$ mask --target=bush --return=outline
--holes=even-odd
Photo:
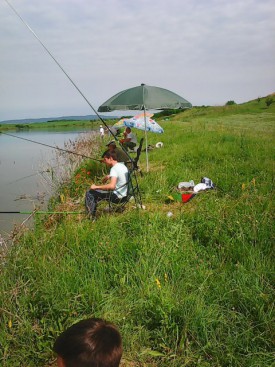
[[[14,126],[18,129],[29,129],[29,125],[25,124],[17,124]]]
[[[169,116],[181,113],[184,111],[182,110],[178,110],[172,109],[170,110],[164,110],[160,112],[154,114],[154,118],[157,118]]]
[[[235,101],[231,100],[230,100],[226,102],[226,105],[235,105],[236,104]]]
[[[268,107],[274,102],[273,98],[269,97],[267,98],[266,98],[265,102],[267,107]]]

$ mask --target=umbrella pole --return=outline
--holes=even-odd
[[[146,171],[149,172],[149,168],[148,151],[148,145],[147,132],[147,128],[146,113],[146,109],[144,105],[144,114],[145,136],[146,156]]]
[[[148,146],[147,133],[147,129],[146,112],[146,108],[144,100],[144,83],[141,84],[142,88],[142,98],[144,114],[144,118],[145,134],[145,139],[146,161],[146,172],[149,172],[149,168],[148,153]]]

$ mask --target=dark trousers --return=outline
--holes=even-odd
[[[121,199],[117,197],[118,196],[111,191],[95,190],[90,190],[86,192],[85,200],[85,204],[87,209],[89,213],[92,217],[95,217],[97,205],[97,203],[103,200],[108,201],[110,201],[114,203],[118,203],[122,200]]]
[[[134,148],[136,145],[136,143],[130,142],[125,142],[122,144],[126,151],[128,151],[129,147],[131,149],[135,149]]]

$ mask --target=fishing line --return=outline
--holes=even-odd
[[[55,167],[51,167],[51,170],[49,169],[43,171],[39,171],[33,174],[26,176],[20,178],[13,181],[9,182],[9,184],[12,184],[28,178],[35,176],[39,174],[43,175],[43,173],[51,173],[54,168],[57,168],[57,166]]]
[[[35,141],[30,139],[24,138],[14,135],[13,135],[9,133],[5,133],[1,131],[0,130],[0,134],[2,134],[16,138],[27,141],[44,146],[59,150],[64,152],[69,153],[80,156],[84,158],[87,158],[96,161],[101,162],[101,160],[100,159],[96,159],[89,156],[84,155],[84,154],[77,153],[73,151],[68,150],[53,146],[43,143]]]

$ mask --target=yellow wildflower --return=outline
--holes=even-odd
[[[158,288],[161,288],[161,284],[159,279],[157,277],[155,280]]]

